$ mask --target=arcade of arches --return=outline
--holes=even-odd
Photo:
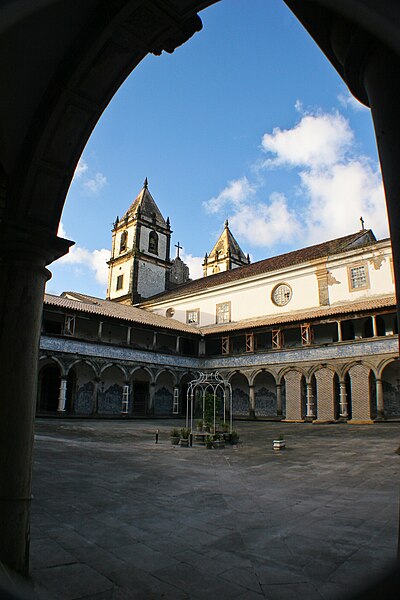
[[[307,365],[295,368],[219,371],[232,387],[233,416],[237,418],[253,418],[275,420],[325,422],[346,421],[353,423],[395,419],[400,419],[400,360],[392,359],[350,362],[332,365]],[[141,367],[130,369],[128,365],[93,362],[89,359],[71,362],[65,359],[45,358],[40,361],[38,384],[38,412],[42,415],[57,414],[62,399],[66,415],[131,417],[146,416],[162,417],[186,414],[186,392],[188,383],[196,377],[196,372],[179,371],[172,369]],[[128,391],[129,402],[124,406],[124,390]],[[175,412],[173,401],[174,397],[179,399]]]

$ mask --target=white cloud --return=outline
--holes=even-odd
[[[299,123],[291,129],[283,130],[275,127],[272,134],[265,133],[262,139],[262,149],[266,152],[276,155],[272,158],[268,158],[263,165],[269,167],[285,166],[298,167],[306,166],[311,168],[328,167],[345,158],[346,153],[354,140],[354,136],[347,120],[341,114],[335,113],[334,114],[304,115]]]
[[[378,237],[384,237],[388,235],[388,226],[386,209],[380,172],[362,157],[352,160],[345,164],[335,164],[327,172],[319,171],[305,170],[300,173],[304,195],[308,201],[304,215],[308,231],[307,237],[310,244],[355,231],[361,227],[359,218],[363,216],[366,228],[372,228]]]
[[[203,203],[203,205],[208,212],[214,214],[219,212],[226,207],[230,208],[239,206],[250,197],[254,195],[255,191],[255,186],[250,183],[246,176],[242,177],[242,178],[230,181],[226,187],[216,196]]]
[[[191,254],[187,254],[184,248],[181,253],[181,257],[184,263],[186,263],[189,268],[190,278],[195,279],[201,278],[203,275],[203,270],[202,263],[204,259],[201,257],[196,257]]]
[[[84,159],[80,158],[77,165],[74,173],[74,177],[76,178],[80,178],[87,172],[89,167]]]
[[[286,198],[284,194],[274,192],[270,197],[268,203],[261,202],[243,205],[240,210],[230,217],[229,223],[233,233],[253,246],[264,247],[271,247],[278,243],[292,242],[301,235],[301,227],[294,211],[289,209]]]
[[[107,183],[107,178],[103,173],[99,172],[94,173],[85,160],[81,158],[78,163],[75,170],[73,181],[79,184],[81,188],[84,192],[89,194],[94,195],[101,191]]]
[[[59,263],[66,265],[75,265],[80,273],[82,269],[86,268],[93,273],[97,282],[103,285],[107,285],[108,281],[108,267],[106,263],[110,258],[111,254],[109,249],[105,249],[90,251],[83,247],[75,246],[71,248],[68,254],[59,259]]]
[[[368,110],[368,107],[367,107],[356,99],[350,92],[347,88],[339,94],[338,94],[337,98],[340,104],[346,109],[350,108],[356,111],[361,111]]]
[[[354,135],[347,119],[337,112],[331,113],[304,113],[294,128],[283,130],[277,128],[263,136],[261,148],[270,155],[262,164],[263,169],[279,168],[295,170],[299,179],[297,189],[286,190],[286,194],[274,192],[269,195],[268,202],[259,199],[266,182],[259,178],[256,185],[244,177],[231,181],[221,193],[203,204],[208,211],[228,216],[231,228],[240,243],[243,239],[252,247],[271,247],[275,245],[309,245],[351,233],[361,228],[360,217],[364,218],[365,226],[374,230],[377,237],[388,236],[387,214],[379,165],[358,151]],[[296,109],[302,110],[301,101],[296,101]],[[259,165],[255,171],[256,175],[261,174]]]
[[[93,177],[86,180],[83,184],[84,188],[90,192],[94,194],[98,193],[107,183],[107,178],[101,172],[97,172]]]

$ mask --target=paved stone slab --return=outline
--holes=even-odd
[[[236,424],[244,443],[221,450],[208,450],[201,446],[187,449],[171,446],[168,433],[172,426],[182,425],[179,421],[159,421],[160,442],[157,446],[148,431],[155,428],[155,422],[135,421],[43,420],[37,420],[32,515],[32,576],[37,596],[45,600],[121,600],[233,598],[239,600],[301,598],[324,600],[343,598],[353,588],[372,580],[395,555],[397,545],[399,456],[395,454],[400,430],[399,425],[341,426],[245,422]],[[289,448],[280,454],[272,451],[272,440],[283,431]]]

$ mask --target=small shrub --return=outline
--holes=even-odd
[[[208,435],[207,437],[206,435],[206,439],[205,443],[206,447],[207,448],[209,449],[213,447],[213,441],[212,436]]]
[[[177,437],[179,438],[181,434],[180,435],[180,430],[177,428],[173,428],[170,433],[170,436],[173,437]]]
[[[183,439],[189,439],[191,429],[189,428],[183,427],[185,428],[181,428],[180,437]]]
[[[239,441],[239,435],[237,431],[232,431],[230,435],[230,439],[229,440],[231,444],[236,445]]]

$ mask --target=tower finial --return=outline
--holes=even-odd
[[[148,188],[148,178],[146,177],[144,181],[143,187],[146,189]]]
[[[228,228],[229,224],[229,222],[227,218],[225,221],[225,228]]]
[[[364,220],[362,216],[360,218],[362,232],[363,231],[365,230],[364,224]]]

